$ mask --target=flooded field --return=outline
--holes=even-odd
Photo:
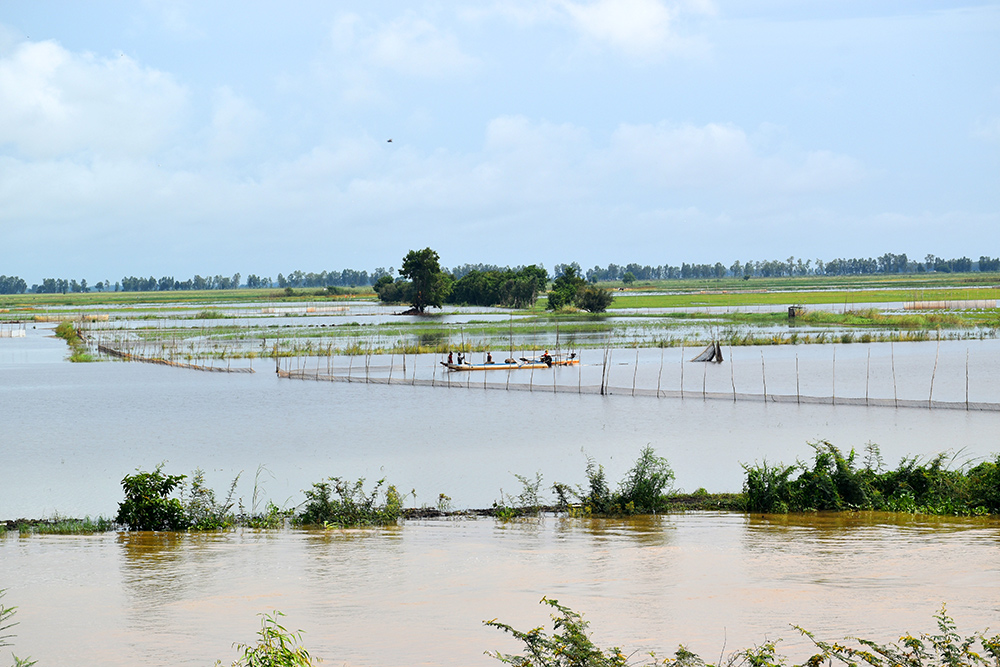
[[[233,660],[232,642],[253,641],[260,612],[281,609],[289,627],[304,629],[306,646],[330,665],[496,665],[482,651],[518,649],[507,637],[480,624],[493,617],[525,629],[546,623],[545,594],[586,614],[599,644],[668,653],[681,643],[713,660],[721,653],[782,636],[782,650],[801,658],[808,648],[788,624],[797,623],[830,640],[853,634],[894,642],[900,633],[934,630],[933,615],[944,602],[963,630],[979,630],[1000,620],[999,526],[995,520],[930,519],[879,515],[783,517],[700,513],[613,521],[546,518],[538,522],[499,523],[491,519],[407,522],[399,528],[374,531],[240,531],[199,534],[106,534],[91,536],[5,536],[0,539],[0,588],[10,589],[4,603],[19,606],[15,650],[48,664],[191,665]],[[890,467],[902,457],[954,452],[956,466],[995,453],[998,412],[703,400],[700,391],[762,392],[801,393],[892,396],[913,397],[943,399],[997,401],[997,341],[734,349],[720,365],[683,363],[680,349],[615,350],[609,363],[585,355],[583,368],[557,369],[556,384],[567,387],[595,385],[610,367],[612,392],[605,396],[552,390],[553,375],[536,375],[537,391],[482,390],[469,379],[466,386],[325,382],[279,379],[266,359],[253,374],[205,373],[139,363],[66,364],[66,345],[40,328],[0,344],[0,436],[5,464],[0,492],[0,518],[115,514],[123,475],[164,462],[169,473],[186,474],[201,466],[209,485],[221,491],[242,470],[237,494],[249,503],[258,466],[265,465],[260,492],[281,506],[295,506],[312,483],[330,475],[388,481],[413,494],[407,505],[433,505],[441,492],[457,507],[486,507],[518,485],[514,474],[542,474],[546,483],[582,484],[588,456],[605,465],[610,480],[619,480],[647,443],[668,459],[683,490],[740,491],[744,463],[809,459],[807,441],[826,438],[844,450],[876,442]],[[433,354],[407,359],[407,373],[444,381]],[[685,388],[685,399],[631,394],[631,384],[653,389],[658,379],[663,389]],[[376,361],[404,377],[399,356]]]
[[[377,531],[251,531],[199,534],[109,534],[90,537],[0,537],[7,602],[20,604],[17,648],[46,664],[203,665],[234,658],[233,641],[251,641],[261,612],[281,609],[289,629],[303,629],[305,645],[328,665],[491,665],[484,650],[518,651],[516,643],[481,622],[497,617],[522,629],[548,624],[547,609],[537,603],[546,595],[586,614],[598,645],[669,654],[681,643],[708,659],[770,639],[782,638],[781,652],[799,660],[809,656],[809,646],[788,624],[800,624],[826,640],[855,635],[895,642],[900,633],[936,630],[932,616],[945,603],[962,630],[982,629],[1000,619],[1000,571],[996,559],[1000,525],[988,520],[933,520],[870,515],[765,518],[701,513],[627,520],[554,519],[504,524],[491,519],[408,522],[401,528]]]

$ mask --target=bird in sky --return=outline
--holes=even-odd
[[[387,140],[387,143],[391,143],[393,142],[393,138],[392,140],[391,138]]]

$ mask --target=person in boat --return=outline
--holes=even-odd
[[[462,365],[465,363],[464,360],[464,353],[460,352],[459,352],[457,357],[458,361],[458,365]]]
[[[450,365],[454,364],[453,363],[453,354],[450,350],[447,359],[447,363]]]
[[[488,352],[487,355],[486,363],[489,364],[494,364],[491,352]]]
[[[552,358],[548,351],[549,350],[545,350],[543,354],[540,358],[541,361],[550,367],[552,364]]]

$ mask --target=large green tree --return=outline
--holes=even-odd
[[[578,293],[582,291],[586,284],[586,280],[579,275],[579,271],[572,265],[563,266],[563,272],[554,280],[551,288],[548,293],[547,309],[555,311],[576,302]]]
[[[400,275],[410,281],[411,288],[409,301],[416,312],[423,313],[428,306],[440,308],[451,291],[453,281],[451,277],[441,270],[438,253],[430,248],[426,248],[422,250],[410,250],[404,258],[402,267],[399,271]]]

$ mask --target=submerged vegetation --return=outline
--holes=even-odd
[[[332,477],[322,482],[314,483],[312,489],[305,491],[306,499],[302,512],[295,516],[294,521],[297,525],[345,528],[364,526],[384,526],[396,524],[402,515],[403,505],[403,498],[394,485],[389,485],[384,492],[380,492],[385,480],[378,480],[370,493],[364,490],[364,478],[352,483],[339,477]]]
[[[541,603],[552,607],[553,632],[549,634],[541,626],[524,632],[495,619],[483,623],[509,634],[524,645],[524,653],[519,655],[501,653],[496,651],[486,653],[503,663],[520,667],[784,667],[788,661],[777,652],[777,641],[770,639],[757,646],[722,655],[718,663],[707,662],[681,645],[672,657],[658,658],[655,653],[648,653],[646,658],[639,659],[617,647],[602,649],[594,643],[587,631],[588,625],[581,614],[551,599],[543,598]],[[817,639],[813,633],[797,626],[792,626],[810,640],[818,651],[803,663],[802,667],[816,667],[838,663],[853,667],[863,664],[873,667],[1000,667],[1000,635],[987,636],[985,631],[977,631],[965,637],[958,633],[955,621],[942,609],[936,616],[938,634],[905,635],[896,643],[883,644],[868,638],[853,638],[830,642]]]
[[[675,476],[668,461],[647,444],[621,480],[611,484],[602,465],[588,457],[584,484],[553,483],[549,488],[553,495],[546,499],[541,471],[531,476],[515,474],[521,490],[511,493],[500,490],[498,498],[489,509],[453,509],[451,497],[441,493],[433,506],[405,507],[407,498],[416,499],[415,491],[405,495],[382,478],[367,490],[364,481],[331,476],[303,491],[306,500],[290,508],[263,501],[263,466],[258,469],[249,508],[236,494],[238,474],[221,497],[207,486],[200,468],[190,476],[166,474],[161,463],[151,471],[137,470],[120,481],[125,495],[114,518],[76,519],[57,516],[51,519],[0,521],[0,531],[17,531],[21,534],[83,534],[113,530],[196,531],[239,528],[274,529],[290,526],[327,529],[390,526],[408,518],[485,515],[504,521],[556,513],[573,518],[634,516],[697,510],[766,513],[834,511],[870,511],[959,516],[1000,516],[1000,453],[986,460],[955,465],[956,456],[943,453],[926,460],[905,456],[894,469],[887,469],[876,444],[867,444],[863,463],[853,449],[846,454],[828,441],[809,442],[814,454],[811,462],[742,464],[745,475],[742,493],[710,493],[702,487],[689,494],[673,487]]]
[[[845,454],[827,440],[811,443],[814,452],[813,463],[744,465],[746,476],[743,492],[745,510],[754,512],[777,513],[811,511],[867,510],[954,515],[983,515],[1000,513],[1000,455],[971,467],[948,467],[953,460],[943,453],[925,462],[913,457],[904,458],[894,470],[885,470],[877,445],[868,444],[865,463],[859,467],[855,450]]]
[[[94,360],[90,353],[86,342],[74,323],[68,320],[64,320],[55,328],[54,332],[56,336],[65,340],[70,349],[69,361],[74,362],[89,362]]]

